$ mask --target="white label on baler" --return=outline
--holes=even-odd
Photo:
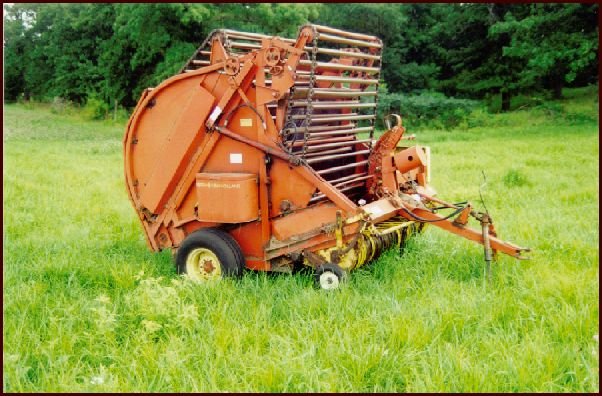
[[[243,127],[251,127],[252,125],[252,119],[250,118],[244,118],[240,119],[240,126]]]
[[[230,163],[233,164],[242,164],[243,160],[242,155],[242,153],[231,153],[230,156]]]
[[[372,213],[370,214],[377,216],[382,214],[383,212],[383,211],[380,207],[376,206],[372,207],[368,210]]]
[[[209,118],[211,121],[215,121],[219,115],[220,115],[222,111],[220,107],[218,106],[217,105],[211,114]]]

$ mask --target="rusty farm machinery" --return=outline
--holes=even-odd
[[[520,259],[526,249],[498,239],[489,214],[476,211],[468,203],[454,204],[438,199],[430,184],[430,153],[427,147],[409,145],[400,116],[388,116],[389,128],[376,140],[374,134],[383,44],[377,37],[311,24],[300,27],[296,40],[230,30],[214,30],[179,72],[154,88],[145,90],[127,125],[123,143],[127,191],[144,229],[151,250],[174,249],[178,271],[198,280],[241,275],[244,267],[255,270],[288,272],[300,264],[314,268],[316,284],[325,289],[336,288],[346,273],[376,258],[387,248],[401,245],[428,223],[483,245],[487,264],[500,252]],[[467,226],[471,216],[481,225],[476,230]]]

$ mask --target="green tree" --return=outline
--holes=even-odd
[[[96,91],[103,78],[98,69],[98,45],[111,36],[110,21],[111,4],[23,4],[5,7],[5,20],[9,22],[10,29],[5,31],[6,35],[5,50],[8,46],[5,56],[10,65],[10,72],[5,76],[9,89],[9,97],[15,97],[17,87],[27,97],[32,96],[38,99],[44,99],[57,96],[80,102],[84,100],[90,92]]]
[[[26,56],[27,52],[30,48],[28,38],[26,34],[25,24],[33,18],[31,11],[18,5],[13,7],[5,5],[3,21],[4,23],[4,40],[3,44],[4,62],[4,96],[6,100],[14,100],[25,91],[25,82],[23,78],[25,67],[23,60]]]
[[[113,4],[115,16],[112,28],[112,37],[101,44],[100,64],[105,83],[102,91],[104,99],[108,101],[116,101],[128,106],[134,105],[143,89],[157,84],[163,79],[175,73],[192,53],[205,34],[207,29],[204,22],[210,18],[210,6],[203,4],[169,4]]]
[[[598,37],[598,4],[534,4],[529,6],[529,14],[522,18],[511,12],[506,13],[504,19],[493,25],[490,30],[494,36],[506,34],[510,36],[510,41],[503,49],[504,58],[520,61],[525,64],[519,79],[519,84],[523,87],[531,87],[539,84],[551,89],[555,98],[561,98],[563,85],[574,81],[580,74],[597,69]]]
[[[318,16],[322,7],[320,4],[290,3],[222,3],[212,5],[212,20],[210,24],[211,29],[219,29],[223,28],[267,34],[278,35],[291,38],[296,37],[299,27],[311,20],[315,20]]]
[[[382,74],[390,91],[413,92],[432,88],[440,68],[433,62],[434,48],[436,44],[431,39],[431,29],[436,22],[433,18],[431,5],[417,4],[371,4],[353,3],[341,4],[325,4],[318,20],[319,23],[339,28],[378,36],[383,40],[384,48],[382,66]]]
[[[212,29],[227,28],[295,38],[299,27],[309,21],[381,37],[384,43],[381,75],[390,91],[409,94],[438,90],[449,96],[480,98],[490,95],[502,95],[503,109],[508,109],[512,95],[541,88],[552,89],[558,97],[564,84],[585,84],[597,81],[597,21],[598,5],[577,4],[390,4],[346,3],[330,4],[230,3],[68,4],[20,4],[4,5],[4,91],[6,100],[13,100],[21,95],[42,100],[57,96],[81,103],[93,97],[106,103],[134,106],[143,88],[155,85],[177,72]]]
[[[503,18],[503,15],[512,9],[517,15],[528,10],[522,5],[504,4],[467,3],[441,5],[435,9],[439,23],[435,26],[433,38],[438,44],[436,62],[442,68],[437,87],[449,96],[459,96],[473,98],[482,98],[488,95],[502,95],[502,111],[509,110],[511,97],[523,89],[520,76],[525,63],[520,59],[511,59],[503,56],[503,47],[511,41],[508,34],[490,35],[490,28]]]

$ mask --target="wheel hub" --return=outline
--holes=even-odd
[[[210,250],[206,248],[198,248],[191,251],[188,256],[186,261],[187,273],[193,280],[203,281],[221,278],[221,264],[217,256]]]
[[[319,278],[320,287],[323,289],[327,290],[331,290],[336,289],[339,287],[340,281],[337,275],[329,271],[322,273]]]
[[[213,272],[215,268],[211,260],[205,260],[203,263],[203,270],[207,273],[211,273]]]

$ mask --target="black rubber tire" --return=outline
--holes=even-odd
[[[245,259],[239,246],[232,236],[222,230],[214,228],[204,228],[191,233],[186,237],[177,251],[175,259],[177,268],[179,274],[186,274],[186,260],[189,253],[196,248],[205,248],[210,250],[216,255],[220,262],[222,269],[222,277],[230,277],[237,278],[241,277],[245,266]]]
[[[346,272],[342,268],[335,264],[330,263],[327,263],[317,266],[314,273],[314,286],[319,289],[321,289],[320,280],[320,276],[326,272],[331,272],[336,275],[339,281],[339,285],[347,280],[347,276]]]

